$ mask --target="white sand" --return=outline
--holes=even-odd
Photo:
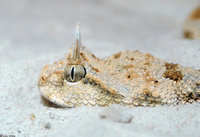
[[[171,137],[186,137],[191,136],[196,137],[200,137],[200,105],[198,103],[172,107],[148,107],[126,108],[119,106],[115,106],[116,109],[120,109],[123,114],[131,115],[133,117],[131,123],[121,123],[108,119],[100,119],[99,114],[105,108],[95,107],[83,107],[68,109],[50,107],[42,102],[37,85],[39,73],[44,65],[57,59],[65,55],[73,40],[75,25],[77,20],[81,23],[82,39],[83,44],[98,56],[103,57],[119,51],[127,49],[134,50],[139,50],[145,53],[149,52],[153,55],[166,61],[178,63],[186,67],[191,67],[196,69],[200,69],[200,41],[194,41],[183,39],[181,29],[182,23],[192,9],[200,3],[196,0],[106,0],[100,1],[88,0],[84,1],[44,0],[19,0],[16,2],[9,0],[4,1],[0,0],[0,78],[0,134],[7,135],[38,137],[60,136],[81,137],[100,137],[104,136],[117,137],[152,137],[156,136]]]

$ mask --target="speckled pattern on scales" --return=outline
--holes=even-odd
[[[120,104],[130,106],[154,106],[167,104],[168,105],[184,104],[188,102],[191,103],[195,101],[199,101],[200,95],[200,71],[182,67],[178,64],[168,63],[152,56],[149,54],[144,54],[138,51],[126,51],[120,52],[104,59],[98,58],[81,45],[79,27],[77,26],[75,42],[72,49],[69,50],[67,57],[44,67],[40,75],[39,82],[39,88],[43,96],[48,100],[58,105],[68,107],[72,107],[88,105],[91,106],[107,106],[113,104]]]

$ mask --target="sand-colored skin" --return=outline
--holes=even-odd
[[[184,37],[186,38],[200,40],[200,7],[197,7],[189,16],[186,21],[185,21],[183,25],[183,29]]]
[[[48,100],[60,106],[69,107],[74,107],[87,105],[92,106],[107,106],[113,104],[120,104],[130,106],[154,106],[167,104],[168,105],[184,104],[188,102],[191,103],[200,100],[200,71],[189,68],[184,68],[177,64],[168,63],[156,58],[149,54],[144,54],[138,51],[123,51],[104,59],[100,59],[96,57],[85,48],[81,46],[80,59],[73,61],[71,60],[72,52],[71,48],[67,57],[44,67],[40,75],[39,82],[39,88],[42,95]],[[84,78],[77,82],[72,83],[66,81],[64,73],[66,65],[79,64],[85,67],[87,73]]]

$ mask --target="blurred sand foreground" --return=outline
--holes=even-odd
[[[64,56],[74,39],[74,31],[77,20],[81,23],[82,40],[83,44],[95,54],[100,57],[104,57],[116,52],[127,49],[132,50],[139,50],[145,53],[149,52],[153,55],[166,61],[178,63],[186,67],[191,67],[196,69],[200,69],[200,41],[182,39],[182,23],[188,15],[200,2],[196,0],[113,0],[101,0],[69,1],[61,0],[57,1],[51,0],[20,0],[16,1],[8,0],[4,1],[0,0],[0,78],[0,135],[6,135],[44,137],[57,136],[84,137],[100,137],[104,136],[117,137],[153,137],[158,136],[169,137],[189,137],[187,136],[199,137],[200,121],[200,105],[198,103],[172,107],[149,107],[125,108],[117,105],[113,111],[119,110],[124,114],[119,117],[109,112],[109,115],[116,118],[101,119],[99,116],[105,108],[95,107],[82,107],[70,109],[57,108],[53,106],[49,106],[42,101],[37,85],[39,73],[42,68],[45,64],[50,63]]]

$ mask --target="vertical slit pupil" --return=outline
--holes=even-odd
[[[71,73],[71,77],[73,81],[74,79],[74,67],[72,67]]]
[[[86,69],[83,65],[84,71],[83,79],[84,77],[85,79],[86,73]]]

